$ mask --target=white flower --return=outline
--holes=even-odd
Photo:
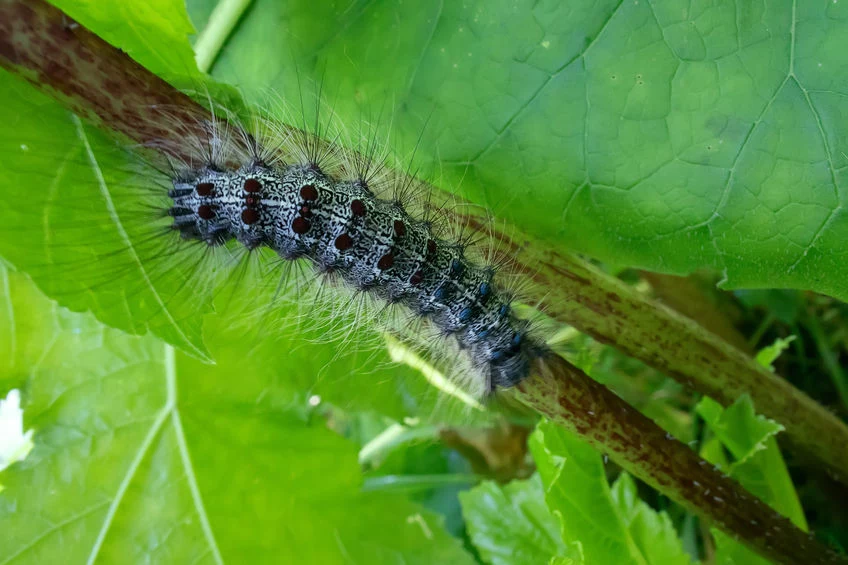
[[[0,472],[16,461],[24,459],[33,448],[32,436],[34,430],[23,431],[23,412],[20,407],[20,392],[16,389],[12,389],[4,400],[0,397]]]

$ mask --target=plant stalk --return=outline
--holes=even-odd
[[[761,555],[782,564],[805,564],[848,563],[848,557],[838,555],[747,491],[742,486],[701,458],[687,446],[674,438],[609,390],[560,357],[550,356],[538,360],[533,375],[515,387],[514,394],[517,399],[554,422],[575,433],[600,451],[607,453],[618,465],[718,528],[739,540]]]
[[[205,28],[198,36],[195,45],[196,60],[198,68],[203,72],[209,72],[225,42],[246,10],[253,0],[220,0],[216,5]]]
[[[757,363],[755,359],[681,314],[640,294],[633,288],[573,255],[556,252],[521,234],[499,233],[502,244],[514,246],[516,260],[532,281],[527,291],[532,297],[545,298],[545,314],[560,320],[675,379],[691,389],[711,397],[725,407],[744,394],[750,395],[758,412],[781,423],[785,428],[785,440],[798,452],[823,464],[834,478],[848,485],[848,426],[835,415],[778,375]]]

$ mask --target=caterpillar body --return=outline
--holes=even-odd
[[[171,176],[169,216],[173,218],[172,228],[184,239],[198,241],[215,248],[235,239],[249,250],[270,247],[284,260],[308,259],[317,271],[343,281],[350,289],[376,297],[383,302],[408,308],[416,317],[424,319],[464,351],[477,378],[472,387],[476,393],[490,394],[498,387],[512,387],[528,375],[532,359],[544,353],[545,347],[530,334],[530,323],[514,315],[510,296],[495,280],[496,266],[480,265],[466,256],[466,243],[438,236],[433,220],[411,214],[401,198],[380,198],[367,172],[368,167],[347,166],[338,170],[360,169],[354,179],[346,179],[323,169],[317,158],[286,164],[247,137],[248,151],[237,159],[221,157],[225,152],[207,148],[205,162],[178,165]],[[211,144],[218,145],[228,137],[214,131],[216,124],[212,124]]]

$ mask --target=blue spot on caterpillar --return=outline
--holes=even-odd
[[[484,393],[492,393],[496,388],[513,386],[529,375],[532,360],[546,351],[545,346],[528,335],[529,323],[513,315],[505,292],[493,281],[494,269],[469,260],[462,245],[435,235],[430,222],[414,218],[398,202],[378,198],[363,179],[343,180],[326,173],[315,162],[269,165],[256,158],[241,166],[230,168],[210,164],[182,169],[172,177],[170,216],[174,227],[184,239],[200,241],[215,247],[235,239],[247,248],[269,247],[286,260],[308,259],[319,272],[332,272],[352,288],[369,293],[388,303],[405,305],[412,312],[430,321],[443,335],[453,338],[485,380]]]

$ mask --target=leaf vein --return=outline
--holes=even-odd
[[[202,358],[206,356],[198,350],[185,334],[176,321],[152,282],[137,253],[126,231],[114,205],[101,169],[89,142],[81,121],[75,114],[73,118],[78,136],[84,146],[87,156],[97,180],[100,191],[103,197],[110,217],[114,223],[119,236],[127,244],[127,250],[130,255],[146,285],[150,290],[155,300],[170,323],[184,341],[183,345],[190,349]]]

